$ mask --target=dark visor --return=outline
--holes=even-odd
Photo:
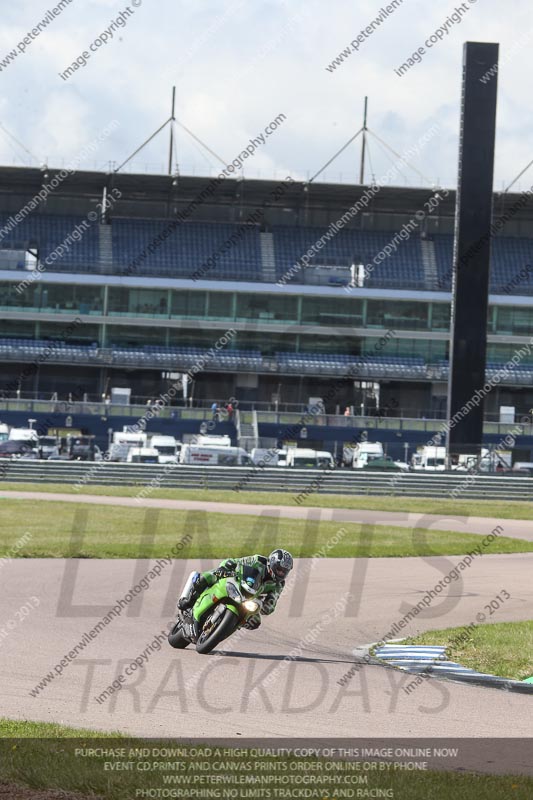
[[[286,577],[289,571],[289,570],[280,565],[277,565],[274,569],[273,571],[276,576],[280,578],[282,578]]]

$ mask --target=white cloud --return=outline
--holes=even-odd
[[[200,3],[195,0],[144,0],[124,27],[65,83],[59,75],[128,5],[128,0],[76,0],[20,55],[0,72],[3,94],[0,110],[2,123],[41,159],[60,165],[73,156],[114,117],[122,126],[103,146],[98,162],[122,161],[169,116],[171,84],[177,84],[179,118],[213,149],[229,160],[279,112],[287,114],[287,122],[256,155],[246,171],[251,178],[258,169],[262,177],[288,172],[299,177],[315,173],[360,126],[364,94],[370,96],[370,127],[400,153],[437,120],[442,132],[421,155],[416,167],[430,177],[450,186],[456,182],[462,49],[465,39],[501,42],[501,60],[495,187],[509,183],[533,156],[529,146],[532,116],[524,99],[529,93],[529,44],[516,45],[532,27],[529,1],[514,0],[512,14],[504,14],[498,0],[480,0],[421,61],[400,78],[394,72],[452,13],[458,1],[428,4],[426,0],[407,0],[332,74],[324,68],[378,15],[384,0],[340,0],[326,4],[317,0],[254,0],[253,4],[234,0]],[[55,3],[26,0],[5,8],[0,39],[0,62]],[[205,173],[216,160],[204,155],[185,133],[178,133],[178,155],[182,172]],[[167,160],[167,138],[162,136],[135,160],[133,168],[163,171]],[[357,142],[327,172],[328,179],[357,180],[360,147]],[[373,173],[380,175],[390,163],[379,145],[370,140]],[[0,134],[0,160],[13,164],[13,144]]]

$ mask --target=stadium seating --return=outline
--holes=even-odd
[[[343,371],[350,374],[380,376],[395,376],[412,379],[417,377],[426,379],[426,365],[423,359],[419,357],[382,357],[371,355],[361,356],[353,355],[298,353],[278,353],[277,358],[282,370],[288,372],[297,372],[319,371],[323,373],[338,373]]]
[[[2,249],[37,249],[42,264],[59,245],[64,245],[65,251],[61,257],[52,256],[49,269],[69,267],[85,269],[91,272],[97,270],[100,260],[98,224],[94,222],[89,223],[85,216],[31,214],[18,223],[11,231],[6,231],[5,226],[9,218],[6,214],[0,216],[0,258]],[[77,226],[80,238],[77,242],[73,238]]]
[[[176,277],[191,277],[196,273],[208,280],[260,280],[261,262],[259,228],[250,224],[243,234],[241,226],[222,223],[208,223],[186,222],[179,225],[164,239],[159,242],[158,237],[169,229],[169,220],[146,220],[115,218],[112,224],[112,233],[114,260],[118,272],[127,271],[131,274],[155,274]],[[234,244],[229,237],[238,233],[239,237]],[[205,263],[214,256],[214,263]],[[224,252],[219,252],[224,245]]]
[[[327,263],[332,265],[349,266],[355,262],[373,266],[368,278],[365,282],[366,286],[378,288],[403,286],[424,289],[424,273],[419,237],[412,237],[399,243],[395,251],[377,264],[373,264],[373,258],[391,241],[396,232],[377,232],[350,230],[341,230],[324,245],[310,264],[320,265]],[[317,228],[275,227],[274,237],[278,280],[287,275],[291,275],[291,268],[294,275],[289,282],[305,283],[305,268],[294,271],[294,267],[311,246],[317,242],[325,233],[324,229]]]
[[[242,225],[216,222],[185,222],[169,229],[169,219],[114,218],[105,232],[107,236],[100,236],[99,223],[94,221],[85,229],[79,241],[69,241],[77,226],[87,223],[87,217],[71,215],[50,215],[35,213],[25,218],[10,231],[5,228],[8,217],[0,214],[0,269],[2,250],[23,251],[29,248],[37,250],[42,264],[59,245],[69,242],[68,248],[48,266],[49,271],[123,274],[237,281],[263,281],[265,273],[262,265],[259,226],[249,225],[243,234]],[[377,263],[372,260],[397,236],[397,231],[368,231],[341,229],[310,260],[310,267],[342,267],[347,278],[340,277],[333,268],[331,278],[325,272],[319,282],[337,286],[349,280],[348,268],[356,262],[370,267],[365,287],[450,291],[453,250],[452,234],[434,234],[426,239],[430,251],[434,252],[434,269],[428,269],[427,247],[424,256],[419,232],[397,243],[396,249]],[[533,294],[533,276],[519,273],[527,264],[533,264],[533,238],[497,236],[492,245],[491,288],[492,293]],[[275,270],[272,274],[285,283],[304,284],[310,282],[309,270],[298,266],[300,259],[327,232],[324,227],[275,226],[273,231]],[[23,269],[25,264],[14,265],[10,259],[11,268]]]
[[[533,294],[533,274],[520,276],[521,270],[528,264],[533,265],[533,240],[521,237],[501,237],[494,237],[492,244],[490,286],[491,292],[495,294]],[[451,291],[451,274],[453,258],[453,235],[435,235],[433,238],[439,278],[439,286],[445,291]]]
[[[382,377],[415,380],[427,380],[431,370],[439,370],[439,380],[447,380],[450,367],[445,359],[429,366],[422,357],[399,356],[355,355],[316,353],[301,353],[279,352],[269,358],[267,367],[259,350],[226,350],[216,352],[204,366],[231,372],[239,370],[254,371],[271,370],[274,364],[281,373],[334,375],[353,374],[378,379]],[[73,363],[110,363],[150,368],[173,366],[188,369],[204,359],[207,353],[204,348],[192,346],[173,347],[161,346],[126,347],[112,344],[104,349],[99,349],[95,343],[91,345],[71,344],[67,342],[18,338],[2,338],[0,342],[0,360],[33,360],[40,356],[45,360]],[[533,383],[533,365],[522,363],[512,368],[513,382],[527,384]],[[503,368],[505,362],[491,362],[487,362],[487,379]]]

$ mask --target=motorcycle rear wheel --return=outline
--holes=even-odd
[[[184,649],[191,643],[190,640],[185,637],[182,632],[182,626],[181,621],[178,620],[168,635],[168,641],[170,645],[174,648],[179,649]]]
[[[215,628],[211,631],[207,637],[203,638],[203,633],[201,633],[198,641],[196,647],[197,652],[201,654],[205,654],[209,653],[222,641],[230,636],[238,626],[240,618],[227,607]]]

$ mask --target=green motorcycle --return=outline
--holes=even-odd
[[[222,573],[215,584],[206,588],[197,599],[191,610],[178,612],[178,617],[168,636],[169,645],[182,650],[192,643],[196,645],[197,652],[201,654],[210,653],[215,647],[241,627],[245,626],[250,619],[259,612],[260,604],[254,599],[261,587],[260,575],[257,569],[247,566],[240,566],[237,571]],[[192,572],[183,590],[183,595],[195,580],[198,573]]]

